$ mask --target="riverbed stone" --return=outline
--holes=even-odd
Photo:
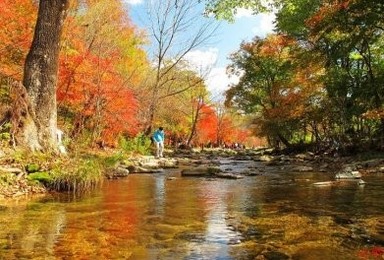
[[[170,158],[162,158],[160,159],[159,160],[158,165],[162,168],[177,168],[178,166],[178,161],[176,159]]]
[[[143,167],[148,168],[158,168],[160,167],[159,160],[158,160],[154,158],[147,158],[149,159],[141,160],[140,160],[138,164]]]
[[[303,161],[306,160],[311,160],[313,157],[313,155],[308,153],[301,153],[296,155],[295,154],[295,158]]]
[[[240,179],[245,177],[237,174],[229,173],[217,172],[219,173],[215,173],[214,176],[219,178],[232,179]]]
[[[309,166],[305,166],[306,165],[302,166],[297,166],[293,168],[293,171],[302,172],[311,172],[313,171],[313,167]]]
[[[108,178],[112,178],[127,177],[129,174],[130,173],[129,170],[120,166],[114,169],[109,172],[108,172],[107,176]]]
[[[199,177],[212,176],[212,175],[220,172],[221,171],[219,167],[213,166],[206,166],[202,165],[202,166],[195,167],[182,170],[181,173],[182,176],[190,176]]]
[[[281,260],[290,259],[290,257],[284,253],[277,251],[269,251],[267,252],[266,252],[262,254],[265,258],[265,259],[270,260]]]
[[[131,165],[127,167],[130,173],[156,173],[163,172],[164,170],[160,168],[146,168],[141,166],[135,165]]]
[[[275,159],[274,158],[274,157],[269,155],[262,155],[259,157],[259,161],[266,162],[270,162]]]
[[[313,246],[315,247],[306,247],[298,249],[298,250],[293,256],[292,254],[292,259],[310,260],[319,259],[332,259],[331,257],[335,255],[334,249],[325,247],[317,246],[319,247]],[[334,259],[338,259],[337,257]]]
[[[322,182],[317,182],[313,183],[313,185],[318,186],[331,186],[335,184],[337,182],[333,181],[324,181]]]
[[[362,177],[361,173],[359,172],[360,171],[354,170],[350,167],[346,167],[335,175],[336,179],[358,179]]]

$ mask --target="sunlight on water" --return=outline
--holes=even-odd
[[[353,182],[327,187],[315,187],[312,183],[326,180],[330,176],[323,173],[287,173],[275,171],[238,180],[195,178],[183,178],[177,170],[151,175],[131,175],[124,179],[107,181],[101,189],[80,197],[63,194],[53,195],[12,204],[0,204],[0,259],[256,259],[358,259],[364,254],[369,256],[372,250],[379,250],[384,243],[384,176],[374,176],[365,179],[366,185],[360,186]],[[224,166],[242,170],[239,161],[232,165],[229,160]],[[177,177],[170,181],[169,176]]]

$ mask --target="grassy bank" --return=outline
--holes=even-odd
[[[103,182],[106,171],[114,166],[121,157],[121,153],[93,151],[90,150],[78,152],[69,156],[48,155],[36,153],[32,154],[20,151],[12,151],[4,152],[0,158],[0,198],[6,198],[35,193],[42,193],[50,191],[69,192],[82,192],[90,190],[98,186]]]
[[[54,155],[39,153],[33,153],[21,150],[15,150],[8,146],[0,142],[0,198],[5,198],[34,193],[41,193],[50,191],[67,192],[82,192],[90,190],[100,185],[103,181],[107,172],[115,168],[119,161],[136,154],[149,154],[151,147],[149,139],[145,140],[141,136],[131,139],[120,138],[119,145],[115,150],[103,149],[94,150],[84,146],[77,146],[76,149],[72,149],[68,155]]]

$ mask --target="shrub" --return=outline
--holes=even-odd
[[[133,152],[141,154],[146,155],[150,154],[150,146],[151,142],[150,139],[143,134],[140,134],[133,138],[120,137],[119,142],[119,148],[123,150],[124,152],[128,152],[132,153]]]
[[[53,179],[51,188],[57,191],[63,191],[82,192],[90,190],[102,183],[104,177],[103,174],[102,167],[97,160],[81,159],[77,159],[76,162],[59,164],[51,171],[52,179]]]

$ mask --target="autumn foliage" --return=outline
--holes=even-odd
[[[383,3],[379,1],[347,0],[312,1],[310,6],[307,1],[288,1],[272,1],[278,8],[276,16],[276,32],[264,38],[255,37],[252,41],[243,43],[238,51],[231,55],[232,63],[229,68],[229,72],[240,77],[239,83],[230,87],[226,94],[226,104],[252,117],[255,131],[268,139],[269,144],[277,148],[302,149],[311,148],[319,152],[338,150],[347,153],[369,148],[382,149],[384,124],[383,109],[383,42]]]
[[[14,79],[21,80],[26,53],[27,53],[31,44],[37,13],[36,12],[36,7],[33,1],[23,0],[17,0],[13,1],[9,0],[2,0],[0,3],[0,8],[1,12],[0,17],[0,75],[11,77]]]
[[[213,143],[213,144],[217,142],[217,131],[216,131],[218,124],[218,119],[214,110],[211,106],[207,105],[203,105],[202,109],[201,110],[201,117],[199,121],[198,122],[198,135],[197,142],[200,144]]]
[[[141,30],[131,21],[125,6],[118,0],[94,0],[78,2],[72,0],[65,20],[61,42],[57,91],[58,127],[64,131],[69,140],[76,140],[85,145],[101,144],[115,146],[120,136],[133,137],[145,130],[144,117],[150,103],[151,91],[149,82],[154,71],[147,59],[147,53],[142,47],[147,40]],[[170,134],[170,141],[183,141],[191,140],[191,144],[207,144],[222,145],[249,140],[252,133],[236,126],[230,113],[222,114],[208,101],[197,111],[193,111],[197,98],[204,97],[209,100],[209,95],[203,80],[196,73],[177,66],[172,69],[170,84],[165,89],[172,88],[174,93],[162,91],[159,96],[159,107],[155,123],[163,125]],[[35,1],[25,0],[8,1],[0,1],[0,25],[0,80],[9,79],[22,81],[25,58],[31,45],[37,13],[37,5]]]
[[[139,131],[138,122],[136,116],[138,104],[133,91],[132,85],[138,83],[140,78],[139,63],[145,63],[145,56],[139,45],[140,41],[133,25],[126,16],[119,1],[96,1],[88,7],[87,12],[77,17],[69,17],[65,31],[60,74],[60,83],[58,87],[58,104],[63,112],[64,120],[69,119],[68,127],[73,138],[87,131],[91,133],[90,142],[101,141],[111,145],[115,145],[119,135],[124,134],[134,137]],[[109,9],[104,9],[107,4]]]

